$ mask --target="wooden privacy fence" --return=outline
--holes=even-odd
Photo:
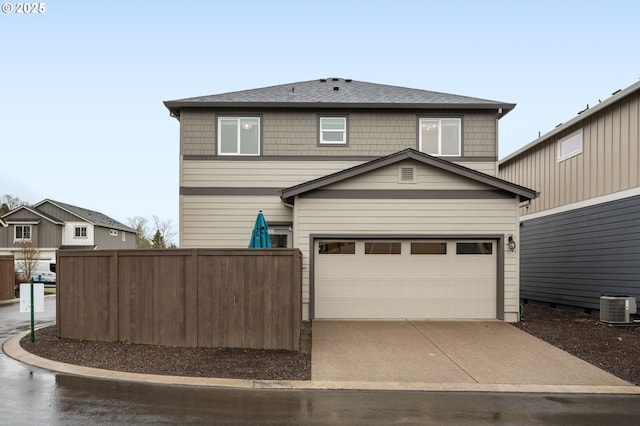
[[[15,283],[14,260],[14,256],[0,256],[0,300],[12,299],[15,298]]]
[[[58,337],[102,341],[124,341],[132,343],[189,347],[233,347],[298,350],[302,316],[301,284],[302,276],[301,252],[295,249],[169,249],[165,250],[131,250],[59,251],[57,262],[57,317]]]

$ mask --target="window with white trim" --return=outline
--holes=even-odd
[[[419,151],[436,156],[461,156],[461,118],[419,118]]]
[[[74,238],[87,238],[87,227],[85,226],[78,226],[74,227]]]
[[[219,155],[251,155],[255,156],[260,155],[260,117],[218,117],[218,151]]]
[[[328,144],[334,145],[338,144],[347,145],[347,117],[320,117],[320,124],[319,122],[320,129],[319,133],[320,137],[319,143],[323,145]]]
[[[31,225],[15,225],[14,232],[14,242],[30,241],[31,239]]]
[[[582,152],[582,130],[577,130],[579,131],[573,133],[562,139],[558,143],[558,161],[562,161],[579,154]]]
[[[116,236],[118,235],[118,231],[113,229],[110,229],[110,236]]]

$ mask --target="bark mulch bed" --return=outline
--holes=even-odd
[[[583,313],[551,308],[527,303],[524,307],[524,320],[513,325],[522,330],[543,340],[620,378],[636,385],[640,385],[640,326],[634,325],[621,325],[613,326],[601,323],[598,317]]]
[[[226,378],[258,380],[311,380],[311,327],[309,322],[303,322],[299,351],[246,349],[240,348],[190,348],[121,343],[117,342],[100,342],[57,338],[55,326],[47,327],[36,331],[35,342],[31,342],[29,334],[21,340],[21,347],[31,353],[52,360],[66,363],[110,370],[139,373],[165,375]]]
[[[242,349],[238,348],[186,348],[60,339],[55,336],[55,326],[37,330],[35,342],[31,342],[29,336],[22,339],[21,345],[25,350],[42,357],[66,363],[120,371],[153,374],[204,377],[233,378],[260,380],[311,380],[311,326],[309,322],[303,322],[299,351]],[[582,313],[529,304],[524,307],[524,320],[513,325],[520,329],[564,350],[624,380],[640,386],[640,326],[611,326],[600,323],[598,317]]]

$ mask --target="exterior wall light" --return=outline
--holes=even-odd
[[[514,251],[516,247],[516,243],[514,239],[513,235],[509,235],[508,238],[508,245],[511,251]]]

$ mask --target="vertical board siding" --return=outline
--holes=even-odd
[[[57,317],[59,337],[90,340],[109,341],[124,340],[133,343],[188,347],[236,347],[297,350],[302,319],[301,296],[301,252],[290,249],[192,250],[177,249],[173,250],[134,250],[81,252],[67,251],[58,253],[58,278]]]
[[[600,111],[569,127],[565,130],[499,165],[499,177],[504,179],[540,191],[539,197],[521,209],[521,215],[531,214],[546,210],[640,186],[640,110],[640,93],[635,92]],[[558,141],[577,130],[582,130],[583,140],[582,153],[558,163]]]
[[[14,257],[12,256],[0,256],[0,300],[13,299],[15,298],[15,292],[14,288],[15,284]]]
[[[599,309],[599,299],[601,295],[629,295],[640,299],[640,196],[625,199],[524,221],[521,230],[521,275],[520,280],[521,298],[594,309]]]

